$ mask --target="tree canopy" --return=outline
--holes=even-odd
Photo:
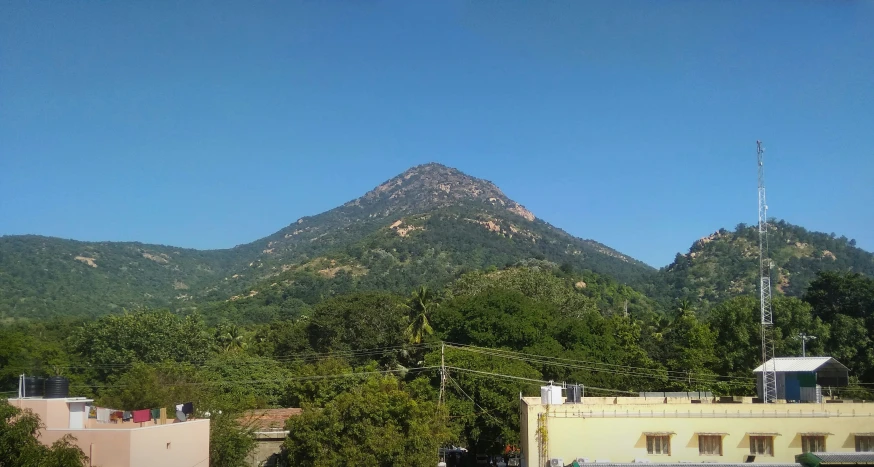
[[[519,440],[518,394],[537,394],[537,387],[549,381],[583,384],[587,395],[632,395],[642,391],[685,390],[713,391],[716,395],[753,395],[755,390],[752,369],[760,364],[759,304],[757,296],[743,295],[714,304],[681,296],[668,307],[608,278],[534,259],[524,265],[465,273],[445,288],[414,287],[401,294],[384,291],[354,290],[308,298],[301,313],[263,323],[237,322],[227,317],[210,323],[199,312],[181,313],[168,310],[141,311],[106,316],[92,321],[58,320],[0,325],[0,390],[13,390],[19,374],[63,374],[71,379],[71,391],[120,410],[166,407],[192,400],[202,416],[212,416],[211,465],[240,466],[253,443],[252,430],[238,421],[244,410],[302,406],[303,414],[288,421],[293,433],[284,445],[296,466],[364,460],[382,465],[417,465],[435,460],[436,446],[451,442],[481,453],[496,453]],[[831,355],[850,366],[854,382],[872,383],[874,363],[871,306],[872,279],[850,273],[824,273],[811,283],[803,299],[776,295],[773,302],[777,356],[800,356],[800,333],[818,336],[806,346],[809,355]],[[257,316],[259,307],[282,309],[287,290],[277,287],[272,299],[240,307]],[[837,391],[849,397],[870,397],[865,384]],[[444,361],[448,370],[440,405],[441,383],[439,368]]]

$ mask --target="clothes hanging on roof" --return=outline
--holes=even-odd
[[[130,421],[132,417],[132,412],[130,411],[123,411],[122,414],[122,420],[125,421]]]
[[[99,423],[110,423],[110,418],[112,411],[111,409],[103,408],[96,408],[95,413],[96,411],[96,418]]]
[[[178,420],[181,422],[185,422],[186,420],[187,419],[185,414],[181,410],[177,410],[176,415],[177,420]]]
[[[132,411],[132,418],[134,423],[139,423],[146,422],[151,420],[151,409],[141,409],[143,410]]]
[[[193,414],[194,412],[193,403],[191,402],[187,402],[182,405],[182,412],[187,415],[189,416]]]
[[[151,418],[156,424],[159,419],[160,417],[160,413],[161,409],[150,409],[150,414]]]

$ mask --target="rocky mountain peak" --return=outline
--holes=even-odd
[[[398,211],[408,211],[449,205],[467,201],[478,201],[502,208],[533,221],[536,217],[522,205],[510,199],[492,182],[470,176],[456,169],[437,163],[428,163],[411,168],[399,175],[381,184],[360,198],[349,203],[345,206],[378,207],[386,214]]]

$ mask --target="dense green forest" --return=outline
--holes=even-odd
[[[240,466],[253,443],[251,430],[236,421],[241,410],[273,407],[303,407],[303,414],[287,421],[291,433],[283,451],[292,465],[307,466],[366,460],[379,465],[419,465],[435,461],[437,447],[450,443],[481,452],[497,452],[506,444],[519,442],[518,393],[535,394],[540,383],[551,380],[585,384],[587,395],[620,395],[652,390],[709,390],[718,395],[754,395],[753,368],[759,364],[757,298],[742,294],[702,310],[696,302],[681,300],[666,308],[632,288],[595,273],[536,260],[526,264],[468,272],[441,288],[413,287],[400,294],[385,290],[359,289],[352,280],[346,289],[319,275],[302,273],[289,283],[233,302],[234,310],[210,309],[220,318],[207,320],[204,312],[156,310],[117,313],[98,318],[63,318],[13,323],[0,327],[0,391],[14,391],[19,373],[68,376],[74,394],[92,397],[100,404],[126,410],[193,401],[199,413],[212,413],[211,465]],[[799,297],[777,296],[774,301],[777,355],[800,355],[799,331],[820,337],[807,345],[809,355],[832,355],[850,368],[854,386],[839,391],[842,396],[871,399],[870,383],[874,383],[874,279],[855,273],[821,272]],[[449,368],[443,405],[439,405],[441,351]],[[330,440],[355,440],[334,445]]]
[[[58,316],[96,316],[128,309],[145,309],[170,306],[185,307],[199,290],[214,286],[248,256],[246,248],[205,251],[136,243],[108,242],[85,242],[38,236],[2,236],[0,240],[0,319],[19,318],[40,319]]]

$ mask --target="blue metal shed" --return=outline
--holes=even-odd
[[[774,358],[766,363],[770,368],[773,364],[777,375],[777,399],[790,401],[805,402],[821,402],[821,387],[843,387],[848,385],[848,368],[831,357],[786,357],[784,358]],[[763,366],[759,366],[754,370],[757,380],[757,392],[759,398],[763,398],[762,383]]]

